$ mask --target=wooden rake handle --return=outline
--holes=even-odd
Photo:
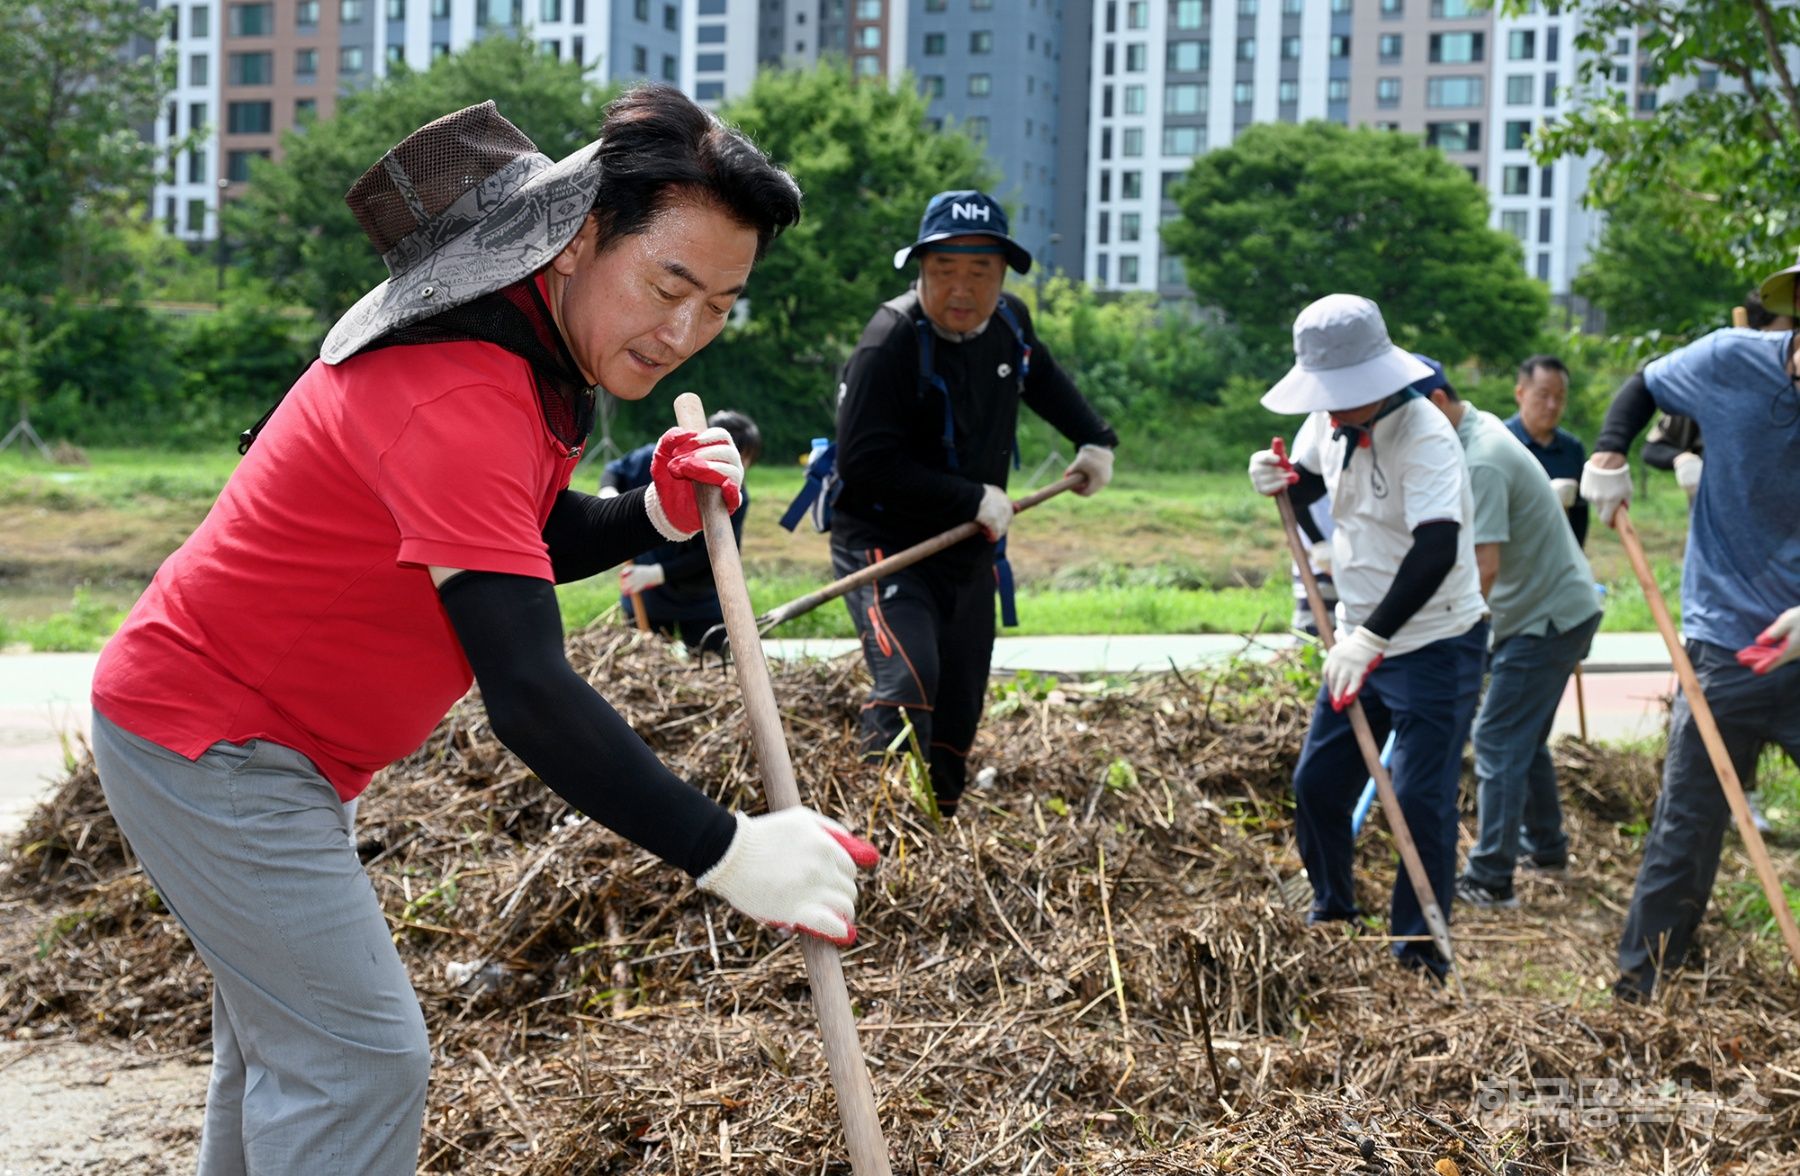
[[[1378,746],[1360,702],[1352,700],[1348,708],[1349,719],[1369,773],[1374,780],[1392,836],[1436,948],[1446,963],[1454,966],[1454,955],[1448,926],[1414,842]],[[1301,539],[1295,509],[1285,489],[1275,496],[1292,556],[1300,572],[1320,638],[1327,651],[1335,644],[1334,627],[1312,571],[1307,549]]]
[[[696,487],[708,551],[751,731],[752,741],[771,811],[800,805],[799,791],[731,524],[719,487],[701,485]],[[891,1176],[888,1150],[880,1128],[872,1087],[860,1045],[837,947],[803,933],[799,938],[854,1174],[858,1176]],[[706,414],[699,397],[683,393],[674,403],[679,426],[697,431],[706,428]]]
[[[1800,934],[1761,835],[1749,811],[1740,782],[1692,664],[1678,636],[1664,597],[1652,574],[1644,549],[1625,506],[1616,510],[1613,521],[1669,653],[1694,720],[1713,765],[1738,830],[1775,917],[1789,953],[1800,968]]]
[[[778,606],[759,619],[761,631],[766,633],[776,626],[812,610],[827,602],[966,540],[980,532],[980,525],[973,521],[967,521],[882,559],[810,593]],[[1019,513],[1063,492],[1085,484],[1085,475],[1071,475],[1013,502],[1014,514]]]

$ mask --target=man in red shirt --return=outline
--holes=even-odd
[[[157,890],[214,974],[214,1065],[199,1165],[202,1176],[251,1172],[410,1176],[416,1166],[430,1052],[422,1015],[354,846],[352,804],[377,770],[415,748],[473,681],[479,683],[495,734],[570,805],[680,868],[749,916],[845,943],[854,939],[855,865],[873,865],[874,849],[808,808],[755,817],[727,811],[670,772],[566,660],[554,584],[594,573],[700,529],[695,482],[719,485],[735,507],[743,464],[724,430],[669,430],[657,445],[650,487],[603,500],[568,489],[601,393],[636,400],[717,334],[767,244],[799,217],[794,181],[742,138],[670,87],[641,87],[608,107],[601,139],[554,165],[488,103],[443,117],[407,137],[361,178],[346,197],[391,273],[332,329],[316,362],[280,402],[201,526],[166,562],[100,660],[94,687],[94,751],[107,801]]]

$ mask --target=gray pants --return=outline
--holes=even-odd
[[[162,900],[180,923],[214,976],[214,1056],[198,1169],[201,1176],[283,1176],[300,1172],[352,1176],[411,1176],[416,1171],[430,1054],[422,1013],[354,845],[351,810],[303,755],[274,743],[216,744],[194,762],[130,733],[95,713],[92,740],[100,779],[112,813]]]
[[[1716,876],[1724,833],[1732,821],[1724,794],[1684,693],[1677,697],[1673,710],[1662,784],[1618,954],[1623,984],[1650,993],[1660,973],[1680,966],[1704,914]],[[1763,747],[1774,742],[1800,763],[1800,661],[1762,676],[1738,665],[1731,649],[1691,640],[1685,646],[1739,780],[1749,781]]]

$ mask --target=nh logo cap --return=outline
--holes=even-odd
[[[917,241],[895,253],[895,268],[901,268],[918,253],[927,252],[932,243],[955,237],[973,235],[993,237],[1011,268],[1022,274],[1029,271],[1032,261],[1030,253],[1010,238],[1008,218],[1003,207],[988,194],[975,190],[953,190],[939,193],[930,199],[921,221]]]

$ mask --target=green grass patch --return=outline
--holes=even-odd
[[[42,652],[96,652],[124,620],[127,610],[93,599],[85,587],[77,587],[69,610],[36,619],[10,619],[0,612],[0,652],[22,649]]]

